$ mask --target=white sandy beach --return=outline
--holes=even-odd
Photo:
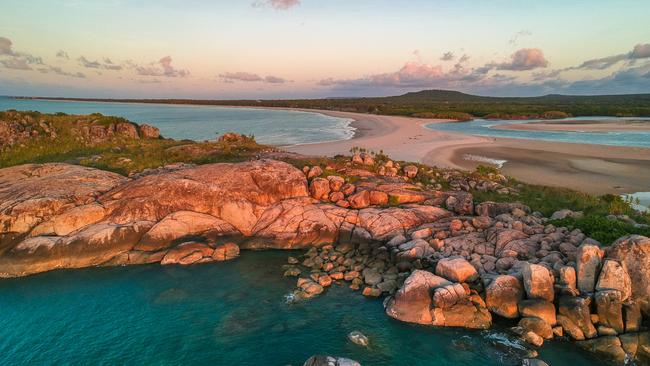
[[[332,156],[338,154],[349,154],[351,148],[356,146],[378,152],[382,151],[397,160],[414,161],[436,166],[472,169],[483,162],[468,160],[467,155],[505,161],[503,172],[528,183],[566,187],[594,194],[644,192],[650,191],[650,149],[631,147],[619,147],[599,145],[574,144],[543,141],[482,137],[444,132],[428,129],[423,125],[448,121],[330,111],[306,110],[336,117],[354,119],[353,126],[358,129],[355,137],[349,140],[290,146],[284,148],[289,151],[312,156]]]

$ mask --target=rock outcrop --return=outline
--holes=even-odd
[[[556,227],[524,205],[487,202],[475,206],[466,186],[478,187],[479,182],[456,179],[455,191],[426,190],[407,181],[427,172],[410,168],[400,177],[397,163],[384,162],[382,179],[363,169],[359,181],[332,175],[322,177],[331,168],[306,167],[301,171],[286,163],[269,159],[235,164],[183,165],[168,169],[157,169],[128,178],[112,173],[66,164],[31,164],[0,170],[0,277],[15,277],[61,268],[152,263],[167,265],[189,265],[235,259],[241,249],[309,249],[302,255],[292,256],[282,269],[285,275],[298,277],[291,301],[308,299],[326,292],[330,286],[343,283],[369,297],[391,296],[386,300],[386,314],[398,320],[422,325],[484,329],[491,327],[493,315],[520,320],[512,331],[527,342],[540,347],[547,339],[565,336],[584,343],[585,347],[617,361],[623,352],[642,361],[646,355],[645,325],[650,305],[650,239],[639,236],[623,237],[606,250],[579,230]],[[370,165],[372,157],[366,154],[354,164]]]
[[[523,299],[524,291],[522,284],[517,277],[510,275],[501,275],[494,278],[486,288],[486,304],[488,309],[493,313],[506,318],[515,318],[519,317],[518,303]]]
[[[116,174],[68,164],[24,165],[0,170],[0,277],[20,276],[60,268],[74,268],[95,265],[111,265],[159,262],[184,264],[216,260],[222,243],[231,242],[243,248],[302,248],[336,242],[382,241],[423,224],[435,222],[450,215],[445,209],[431,206],[406,205],[401,207],[349,209],[311,199],[305,174],[288,164],[270,159],[237,164],[212,164],[158,172],[131,180]],[[327,188],[344,189],[340,179],[323,179]],[[201,250],[186,251],[201,244]]]
[[[636,235],[632,235],[618,240],[608,249],[608,258],[618,260],[629,275],[631,279],[631,285],[632,295],[640,305],[642,310],[646,316],[650,317],[650,238]]]

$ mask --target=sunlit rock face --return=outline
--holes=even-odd
[[[236,164],[211,164],[153,174],[130,180],[117,174],[68,164],[32,164],[0,170],[0,224],[0,276],[13,277],[62,268],[159,262],[185,264],[232,258],[238,250],[230,249],[227,254],[212,255],[221,250],[224,244],[253,249],[268,248],[292,249],[323,245],[334,242],[382,241],[404,233],[417,226],[449,216],[449,212],[439,207],[410,205],[401,207],[352,209],[314,199],[310,195],[307,178],[303,172],[286,163],[272,160],[259,160]]]

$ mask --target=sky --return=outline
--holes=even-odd
[[[650,93],[650,0],[532,0],[526,1],[482,0],[204,0],[3,0],[0,6],[0,95],[135,98],[267,99],[397,95],[424,89],[448,89],[483,95],[506,96],[528,96],[550,94],[605,94]]]

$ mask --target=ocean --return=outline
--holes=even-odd
[[[122,365],[301,365],[311,354],[330,354],[354,359],[365,365],[417,366],[422,365],[521,365],[521,344],[506,334],[502,324],[487,332],[417,326],[395,321],[384,314],[382,300],[366,298],[343,285],[335,284],[320,296],[305,302],[287,303],[286,297],[295,287],[296,278],[283,278],[281,268],[288,256],[300,253],[285,251],[244,252],[241,257],[231,261],[188,266],[168,266],[152,265],[55,271],[23,278],[0,280],[0,365]],[[583,352],[570,342],[548,341],[540,351],[540,358],[554,366],[583,366],[605,364],[591,355]],[[370,338],[369,348],[361,347],[347,340],[347,334],[355,329]]]
[[[354,129],[350,125],[351,120],[327,116],[319,113],[283,110],[276,110],[249,108],[235,108],[212,106],[201,106],[158,104],[87,102],[17,99],[6,97],[0,97],[0,111],[10,109],[48,113],[86,114],[95,113],[122,117],[137,123],[146,123],[158,127],[164,137],[178,139],[187,139],[199,141],[215,139],[218,135],[228,132],[236,132],[254,136],[259,143],[281,146],[349,139],[354,135]]]

